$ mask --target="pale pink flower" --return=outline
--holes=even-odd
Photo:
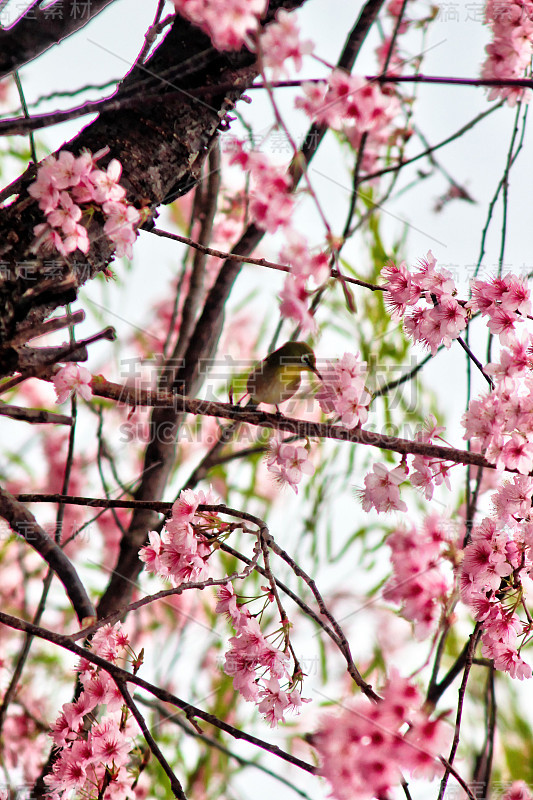
[[[149,540],[149,544],[141,548],[139,552],[139,559],[145,563],[146,569],[150,572],[159,572],[161,569],[160,555],[161,549],[161,540],[159,534],[153,530],[148,533]]]
[[[415,305],[420,297],[421,291],[420,287],[414,282],[411,274],[404,260],[397,266],[393,261],[389,261],[381,271],[381,277],[383,278],[387,291],[385,294],[385,303],[392,317],[397,319],[402,317],[408,305]]]
[[[533,468],[533,442],[529,441],[518,433],[513,433],[510,438],[504,446],[497,462],[497,467],[502,469],[505,468],[518,471],[521,475],[528,475]]]
[[[58,371],[54,376],[53,381],[57,396],[57,401],[60,405],[73,393],[80,394],[85,400],[89,400],[92,395],[92,390],[90,385],[92,378],[91,373],[85,368],[73,363],[69,363]]]
[[[211,38],[214,46],[220,50],[227,50],[240,49],[247,40],[249,34],[257,30],[258,20],[263,14],[265,10],[265,0],[172,0],[177,12],[181,14],[203,29]]]
[[[407,511],[407,505],[400,498],[399,486],[406,478],[406,470],[402,465],[390,470],[381,462],[373,465],[373,472],[366,475],[364,480],[365,488],[360,491],[362,502],[363,510],[368,511],[373,507],[378,513],[394,510]]]
[[[102,204],[108,202],[119,202],[125,197],[126,191],[119,183],[122,171],[122,167],[120,163],[117,159],[112,159],[109,164],[106,170],[98,169],[94,170],[90,175],[90,179],[93,185],[93,199],[98,203]]]
[[[67,234],[73,233],[76,227],[76,223],[80,220],[82,212],[80,208],[73,201],[70,195],[63,190],[60,194],[59,203],[55,210],[48,214],[47,218],[50,225],[54,227],[61,227],[63,232]]]
[[[173,506],[171,516],[167,521],[160,537],[153,532],[149,534],[149,544],[142,548],[139,556],[147,565],[147,569],[177,586],[184,582],[204,580],[208,575],[208,560],[211,553],[211,546],[206,538],[198,528],[201,524],[216,533],[223,530],[224,526],[214,513],[196,513],[199,504],[216,505],[216,499],[210,492],[183,490]]]
[[[84,155],[76,158],[70,151],[62,150],[58,155],[54,171],[54,181],[58,189],[62,190],[77,186],[83,178],[88,178],[93,165],[90,156]]]
[[[76,751],[66,750],[61,753],[61,757],[54,762],[52,769],[52,773],[45,776],[44,781],[50,789],[63,790],[68,790],[85,786],[87,779],[87,775],[86,766],[82,764]]]
[[[286,176],[280,173],[269,176],[263,175],[262,180],[256,184],[251,192],[250,205],[250,213],[257,225],[270,233],[274,233],[280,228],[288,225],[292,217],[294,206],[294,199],[290,191],[290,182]]]
[[[126,190],[118,183],[122,169],[120,162],[116,159],[111,160],[106,170],[97,169],[96,162],[108,152],[108,147],[93,155],[87,150],[77,157],[67,151],[61,151],[57,159],[52,155],[42,163],[37,172],[37,177],[28,190],[30,195],[39,201],[39,206],[47,216],[47,223],[34,226],[35,239],[32,245],[32,252],[42,252],[46,254],[56,251],[65,257],[77,250],[87,254],[90,246],[87,230],[79,222],[83,212],[80,204],[101,204],[103,215],[108,218],[104,224],[104,232],[115,245],[115,255],[132,257],[132,246],[136,238],[136,229],[141,217],[140,212],[124,200]],[[60,228],[64,238],[53,228]]]
[[[518,652],[513,646],[501,644],[493,654],[494,664],[495,668],[509,673],[512,678],[517,678],[521,680],[532,678],[532,671],[531,666],[524,661]]]
[[[287,74],[286,62],[289,58],[293,58],[294,69],[300,72],[303,56],[312,53],[314,46],[312,42],[308,40],[302,41],[294,12],[289,12],[284,9],[279,9],[276,14],[276,21],[268,26],[261,37],[261,47],[265,66],[271,68],[275,79],[281,74]]]
[[[246,609],[242,610],[239,607],[237,603],[237,597],[234,592],[233,585],[230,583],[218,588],[217,595],[218,601],[215,610],[218,613],[225,613],[233,622],[237,628],[241,617],[243,614],[247,614]]]
[[[303,474],[312,475],[314,472],[314,467],[309,458],[309,453],[305,447],[280,442],[275,437],[271,442],[267,459],[267,466],[269,471],[275,478],[276,482],[282,485],[289,485],[298,494],[298,483],[301,481]]]
[[[303,280],[312,280],[317,287],[323,284],[330,277],[330,256],[325,252],[311,254],[304,236],[292,228],[288,228],[286,232],[286,242],[279,254],[279,260],[289,265],[293,276]]]
[[[316,321],[310,310],[309,303],[309,295],[304,280],[290,276],[286,278],[284,286],[279,295],[281,301],[280,306],[280,314],[284,317],[292,318],[301,328],[302,334],[315,331],[317,326]]]
[[[44,160],[38,170],[36,179],[28,188],[28,194],[39,201],[39,207],[46,215],[55,209],[59,202],[60,191],[56,177],[57,167],[57,163],[53,155]]]
[[[90,243],[87,231],[84,226],[80,224],[76,224],[73,229],[72,232],[66,235],[63,245],[63,250],[58,247],[59,252],[63,252],[63,254],[67,254],[73,252],[78,249],[85,254],[87,254],[90,247]]]
[[[284,722],[284,713],[290,705],[289,695],[281,689],[279,682],[274,676],[264,682],[265,686],[261,691],[259,696],[258,709],[264,716],[270,727],[274,727],[280,722]]]
[[[31,252],[35,253],[42,252],[45,256],[56,251],[64,254],[63,241],[59,233],[46,223],[41,223],[33,227],[33,231],[36,237],[31,248]]]
[[[383,593],[384,598],[402,606],[402,615],[415,624],[415,632],[418,638],[424,638],[428,636],[445,608],[453,586],[451,571],[448,566],[447,572],[444,556],[451,544],[448,521],[433,515],[425,519],[422,529],[396,529],[387,539],[387,543],[391,550],[391,560],[393,567],[393,574],[385,586]]]
[[[371,396],[365,388],[365,383],[367,376],[367,363],[360,360],[359,353],[355,354],[345,353],[343,357],[336,361],[329,361],[324,369],[321,368],[322,381],[316,395],[322,409],[326,413],[338,413],[342,425],[350,429],[367,422],[368,414],[368,406],[371,400]]]
[[[532,50],[531,43],[533,35],[533,9],[530,2],[520,2],[513,0],[503,3],[499,0],[488,0],[485,12],[486,21],[492,29],[493,41],[486,47],[487,57],[482,69],[482,78],[497,79],[522,78],[530,63]],[[514,106],[519,99],[529,100],[529,93],[522,87],[503,86],[490,88],[488,100],[492,100],[499,97],[507,99],[510,106]]]
[[[84,685],[84,690],[83,694],[93,708],[102,705],[106,705],[108,712],[120,710],[124,702],[123,698],[115,683],[104,670],[99,670]]]

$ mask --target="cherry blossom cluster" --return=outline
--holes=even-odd
[[[65,256],[78,249],[86,255],[90,246],[87,229],[81,222],[82,215],[89,219],[97,208],[105,217],[104,233],[114,243],[116,256],[132,257],[132,245],[136,238],[135,227],[141,219],[139,211],[125,200],[126,191],[119,183],[122,170],[120,162],[116,159],[111,160],[106,170],[97,168],[96,162],[108,153],[108,147],[93,155],[87,150],[77,157],[63,149],[56,158],[53,154],[44,160],[38,170],[36,179],[29,187],[28,192],[35,199],[46,216],[46,222],[34,226],[35,240],[32,247],[33,251],[51,252],[56,251]]]
[[[392,94],[382,90],[377,82],[369,82],[361,77],[351,75],[340,69],[334,69],[326,83],[304,83],[302,87],[304,95],[296,99],[295,106],[301,109],[311,118],[319,123],[341,132],[355,150],[359,149],[362,137],[365,136],[365,145],[362,163],[363,169],[370,171],[375,167],[376,161],[383,149],[392,142],[395,136],[394,122],[400,111],[399,100]]]
[[[258,151],[245,149],[244,142],[235,141],[230,159],[230,164],[237,164],[245,171],[249,173],[251,180],[249,212],[255,223],[264,230],[273,233],[289,224],[294,206],[294,199],[291,193],[291,180],[283,170],[274,166],[266,156]]]
[[[312,290],[321,286],[330,276],[330,257],[325,251],[311,252],[304,237],[298,232],[292,228],[285,229],[286,242],[280,251],[279,260],[288,265],[291,270],[280,293],[280,314],[284,317],[289,318],[299,325],[303,334],[316,331],[316,321],[309,308],[309,298]]]
[[[533,480],[516,476],[512,484],[499,488],[499,507],[506,506],[505,499],[510,498],[506,514],[518,508],[517,500],[525,494],[528,502],[528,521],[517,522],[513,517],[511,524],[504,526],[498,518],[486,518],[473,528],[470,541],[465,548],[461,571],[461,598],[470,607],[475,619],[483,625],[482,652],[485,657],[493,659],[495,668],[507,672],[514,678],[530,678],[532,674],[531,666],[522,659],[520,651],[533,632],[533,625],[520,619],[517,610],[525,604],[531,583],[533,534],[533,527],[529,517],[533,492]]]
[[[259,18],[265,13],[266,0],[172,0],[177,12],[201,28],[211,39],[215,47],[220,50],[227,50],[240,49],[249,39],[250,33],[257,31]]]
[[[389,797],[392,788],[400,785],[405,772],[416,773],[417,777],[433,778],[441,769],[438,754],[443,751],[451,739],[450,730],[441,718],[430,719],[423,706],[423,698],[414,684],[393,672],[382,694],[382,700],[373,706],[365,697],[345,702],[340,713],[326,715],[313,739],[321,760],[321,773],[329,782],[334,800],[369,800],[376,797]]]
[[[272,70],[274,80],[278,79],[279,76],[288,74],[286,62],[291,58],[295,70],[300,72],[303,57],[313,52],[314,44],[309,40],[301,41],[300,32],[294,12],[289,12],[284,9],[279,9],[276,14],[276,21],[267,26],[260,39],[260,43],[264,65]]]
[[[508,347],[502,349],[499,361],[488,364],[487,371],[495,377],[495,386],[493,391],[481,397],[472,399],[462,421],[465,431],[464,438],[470,440],[498,470],[510,469],[526,475],[533,470],[533,387],[531,336],[525,336],[520,339],[516,337],[509,341]]]
[[[65,703],[50,733],[54,743],[59,749],[50,774],[44,779],[49,789],[49,797],[54,800],[70,795],[71,790],[77,790],[80,796],[95,796],[105,780],[110,780],[110,795],[117,800],[130,796],[131,786],[135,779],[128,767],[131,753],[135,746],[133,739],[139,732],[135,722],[125,710],[122,695],[108,673],[86,660],[82,660],[78,668],[80,679],[83,689],[76,701]],[[112,663],[131,655],[128,638],[118,624],[101,628],[95,634],[91,643],[91,651]],[[86,731],[84,727],[84,718],[98,707],[106,706],[105,716]]]
[[[498,335],[503,345],[513,342],[517,324],[524,322],[525,317],[531,312],[531,301],[527,281],[511,274],[499,277],[494,277],[487,281],[479,280],[474,281],[472,285],[472,298],[466,305],[474,312],[478,312],[489,318],[488,327],[493,334]]]
[[[367,376],[367,363],[360,360],[359,354],[345,353],[343,357],[335,361],[328,361],[325,367],[321,366],[320,371],[322,379],[321,384],[316,396],[324,413],[337,413],[343,426],[350,429],[365,423],[368,417],[368,406],[372,397],[364,386]]]
[[[185,582],[201,581],[207,579],[209,570],[208,562],[212,549],[212,538],[229,527],[212,512],[197,512],[199,504],[216,504],[216,500],[210,490],[206,493],[202,491],[183,490],[172,508],[172,512],[161,535],[154,531],[149,533],[149,543],[139,551],[139,558],[145,563],[147,571],[153,573],[177,586]]]
[[[455,299],[456,287],[451,274],[448,270],[436,268],[436,260],[430,250],[426,258],[420,260],[420,269],[412,275],[404,261],[397,265],[390,261],[383,269],[381,274],[385,281],[386,291],[385,301],[393,318],[398,319],[405,315],[404,329],[414,342],[420,342],[429,348],[434,356],[441,344],[449,348],[453,339],[458,337],[467,324],[467,310]]]
[[[390,469],[381,463],[374,464],[372,472],[366,475],[364,481],[366,487],[358,492],[364,511],[370,511],[373,507],[378,513],[396,510],[406,512],[407,508],[405,502],[401,500],[399,487],[401,483],[409,480],[412,485],[423,492],[426,499],[430,500],[433,496],[434,487],[443,484],[450,490],[449,472],[454,463],[416,453],[412,459],[410,467],[408,467],[406,458],[396,467]],[[438,426],[435,417],[432,414],[423,426],[415,435],[415,441],[428,444],[432,444],[435,438],[440,438],[444,428]]]
[[[309,299],[311,292],[321,286],[330,276],[330,257],[326,251],[312,252],[303,236],[290,225],[296,200],[291,191],[292,183],[288,174],[278,167],[274,166],[266,156],[258,151],[246,149],[243,142],[235,140],[229,160],[229,164],[236,164],[249,174],[251,181],[249,192],[249,213],[257,226],[271,233],[282,231],[286,240],[280,251],[279,260],[291,267],[280,295],[280,312],[283,317],[289,318],[299,325],[303,334],[316,331],[316,322],[309,308]]]
[[[448,599],[453,588],[453,576],[450,570],[445,571],[446,561],[453,543],[450,528],[450,521],[434,514],[425,518],[421,530],[413,526],[407,529],[397,529],[388,536],[387,543],[391,550],[391,558],[393,574],[384,587],[383,594],[384,599],[401,606],[402,616],[413,623],[417,638],[424,639],[429,635],[445,611]]]
[[[379,513],[395,510],[407,512],[407,505],[401,500],[399,487],[407,478],[408,471],[404,461],[396,467],[390,469],[379,461],[373,465],[372,471],[365,476],[364,480],[365,488],[358,491],[364,512],[368,512],[373,508]]]
[[[486,47],[487,56],[482,69],[482,78],[499,80],[504,79],[523,78],[530,64],[533,48],[533,0],[487,0],[485,15],[486,23],[491,26],[493,39]],[[489,99],[506,98],[510,106],[514,106],[519,99],[529,100],[530,93],[519,87],[502,86],[490,88]]]
[[[427,500],[432,499],[435,486],[445,485],[451,491],[449,473],[454,463],[418,454],[413,457],[410,467],[410,483],[422,492]],[[428,444],[433,444],[435,439],[442,439],[441,435],[445,429],[438,425],[434,416],[430,415],[421,429],[415,434],[415,441]]]
[[[57,371],[53,378],[54,387],[57,395],[57,400],[58,404],[62,404],[73,394],[80,394],[85,400],[89,400],[92,395],[91,383],[92,377],[91,373],[85,368],[75,363],[70,363]]]
[[[224,672],[233,678],[233,687],[242,695],[245,700],[254,702],[272,728],[278,723],[285,721],[284,714],[288,711],[297,711],[303,702],[296,682],[288,673],[289,656],[274,646],[265,638],[257,621],[246,608],[239,606],[232,585],[228,584],[219,590],[216,611],[227,615],[237,634],[230,639],[230,648],[225,655]]]
[[[300,445],[296,445],[284,442],[276,436],[270,439],[266,461],[269,472],[280,486],[291,486],[297,495],[299,484],[304,474],[310,475],[314,474],[315,469],[309,458],[308,448]]]

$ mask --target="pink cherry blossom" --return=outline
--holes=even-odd
[[[141,219],[140,212],[125,201],[126,190],[119,183],[122,167],[118,159],[112,159],[106,170],[99,169],[95,163],[109,151],[107,147],[93,155],[86,150],[77,157],[67,151],[61,151],[57,157],[51,156],[40,165],[36,179],[29,187],[28,194],[39,201],[39,206],[46,216],[47,224],[39,224],[34,227],[35,239],[32,246],[32,252],[50,253],[56,251],[65,256],[77,250],[87,254],[90,246],[87,230],[80,222],[86,206],[100,205],[105,218],[104,232],[115,245],[115,255],[132,257],[132,246],[136,238],[136,229]]]
[[[221,50],[231,50],[241,48],[246,41],[250,33],[257,29],[259,19],[265,11],[265,0],[172,0],[177,12],[188,18],[195,24],[201,27],[211,38],[215,47]]]
[[[407,306],[416,304],[421,294],[421,290],[420,286],[414,283],[412,276],[404,260],[398,266],[391,260],[386,265],[381,272],[387,290],[385,294],[385,303],[393,318],[401,318],[405,313]]]
[[[366,143],[362,168],[369,171],[375,166],[378,157],[394,137],[394,123],[399,111],[399,102],[394,95],[382,91],[378,84],[370,82],[359,76],[351,75],[340,69],[334,69],[330,74],[327,85],[319,84],[302,84],[303,97],[297,98],[295,105],[319,123],[340,131],[347,137],[353,147],[358,148],[362,135],[366,135]]]
[[[327,780],[331,789],[330,796],[338,800],[369,800],[375,797],[389,797],[392,789],[400,784],[404,771],[432,777],[442,769],[437,755],[449,745],[450,736],[442,720],[431,720],[422,708],[422,700],[414,685],[394,674],[382,693],[383,699],[373,707],[367,699],[359,698],[346,701],[338,713],[325,715],[314,739],[321,763],[321,773]],[[404,725],[408,720],[409,726],[404,734]]]
[[[316,396],[324,413],[335,413],[339,415],[342,425],[350,429],[362,424],[368,419],[368,406],[371,400],[371,396],[365,388],[365,384],[367,377],[367,363],[360,360],[359,353],[355,354],[345,353],[343,357],[336,361],[329,361],[325,368],[321,368],[322,381]]]
[[[281,689],[278,679],[273,677],[265,681],[265,686],[261,691],[259,697],[261,698],[258,704],[258,710],[264,715],[266,720],[271,727],[275,727],[280,722],[284,722],[284,713],[290,706],[290,697],[286,692]]]
[[[240,624],[244,624],[244,621],[241,622],[241,617],[245,614],[247,618],[248,616],[246,609],[242,610],[239,607],[237,603],[237,597],[234,592],[233,585],[229,584],[219,587],[217,594],[218,601],[215,609],[218,614],[225,613],[232,621],[237,629]]]
[[[112,159],[109,164],[106,170],[98,169],[94,170],[90,175],[90,179],[93,185],[93,198],[97,203],[118,202],[122,200],[126,193],[125,189],[119,184],[122,168],[120,162],[116,159]]]
[[[383,594],[385,599],[402,606],[402,615],[414,623],[417,637],[424,638],[430,634],[445,609],[453,588],[453,578],[450,566],[444,559],[444,554],[449,551],[452,541],[449,521],[433,515],[425,519],[422,529],[396,529],[387,539],[387,545],[391,548],[392,576],[384,587]]]
[[[120,728],[118,723],[114,719],[108,718],[102,722],[92,727],[91,732],[92,747],[95,759],[97,759],[107,766],[121,766],[127,763],[130,750],[132,749],[132,743]]]
[[[282,486],[287,485],[294,489],[295,493],[298,493],[298,485],[302,478],[303,474],[312,475],[314,472],[314,467],[310,460],[308,451],[305,447],[292,445],[281,442],[274,436],[270,443],[267,458],[267,466],[269,471],[274,477],[277,483]]]
[[[139,559],[145,563],[146,569],[150,572],[158,572],[161,570],[162,566],[160,561],[161,543],[160,535],[154,531],[150,531],[148,535],[150,544],[142,547],[139,553]]]
[[[373,471],[364,477],[365,488],[360,493],[364,512],[374,508],[379,513],[394,510],[407,511],[407,505],[400,498],[399,486],[406,478],[407,473],[404,466],[399,466],[390,470],[382,462],[373,465]]]
[[[382,275],[386,282],[387,289],[385,303],[394,317],[399,318],[405,315],[404,330],[415,342],[420,342],[429,348],[434,356],[441,344],[449,348],[453,340],[458,337],[467,324],[467,309],[455,299],[456,288],[451,273],[445,269],[437,268],[437,261],[430,250],[425,259],[420,259],[420,269],[412,275],[403,261],[398,267],[391,261],[383,268]],[[423,301],[425,306],[418,305]]]
[[[310,310],[309,301],[309,293],[306,287],[306,282],[300,278],[296,278],[289,275],[286,279],[284,286],[279,296],[281,302],[279,309],[281,316],[291,319],[300,326],[303,335],[308,332],[315,332],[317,327],[316,321]]]
[[[184,582],[205,580],[209,573],[208,561],[211,554],[211,545],[201,531],[202,526],[215,534],[223,531],[225,526],[213,512],[206,513],[196,512],[200,504],[216,504],[216,500],[210,492],[183,490],[174,505],[171,516],[167,521],[161,536],[154,532],[149,533],[149,544],[140,549],[139,558],[145,563],[147,571],[154,573],[165,580],[169,580],[177,586]]]
[[[85,368],[73,363],[69,363],[54,374],[53,381],[57,396],[57,401],[60,405],[73,393],[79,393],[85,400],[89,400],[92,395],[92,390],[90,385],[92,378],[91,373]]]
[[[331,275],[330,263],[330,256],[324,251],[312,254],[309,249],[305,237],[292,228],[288,228],[285,233],[286,243],[279,253],[279,260],[290,265],[292,276],[304,280],[312,280],[315,287],[320,287]]]
[[[80,220],[82,212],[80,208],[73,201],[71,197],[66,191],[61,191],[59,198],[59,203],[55,210],[48,214],[47,218],[50,225],[54,227],[61,227],[65,234],[72,234],[76,227],[76,223]]]
[[[503,5],[500,0],[487,0],[485,14],[486,21],[492,29],[493,41],[486,47],[487,57],[482,69],[482,77],[490,79],[506,79],[523,77],[530,63],[532,51],[531,43],[533,36],[532,6],[530,0],[509,0]],[[530,94],[521,87],[504,86],[490,88],[488,99],[505,98],[512,107],[520,99],[528,100]]]
[[[293,60],[295,70],[300,72],[303,56],[311,53],[315,47],[310,40],[304,41],[300,40],[299,29],[294,11],[290,13],[284,9],[280,9],[276,14],[276,21],[268,26],[262,35],[260,42],[265,66],[272,69],[274,79],[287,72],[285,61],[289,59]]]

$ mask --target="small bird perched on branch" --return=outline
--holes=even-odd
[[[312,372],[322,379],[316,367],[316,359],[313,350],[304,342],[291,340],[275,351],[271,353],[253,369],[248,378],[247,387],[251,404],[265,403],[275,405],[279,413],[278,405],[293,396],[299,389],[301,382],[301,371],[308,371]]]

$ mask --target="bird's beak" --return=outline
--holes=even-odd
[[[309,366],[312,372],[317,375],[318,378],[322,381],[323,381],[323,379],[320,373],[316,367],[310,364]]]

